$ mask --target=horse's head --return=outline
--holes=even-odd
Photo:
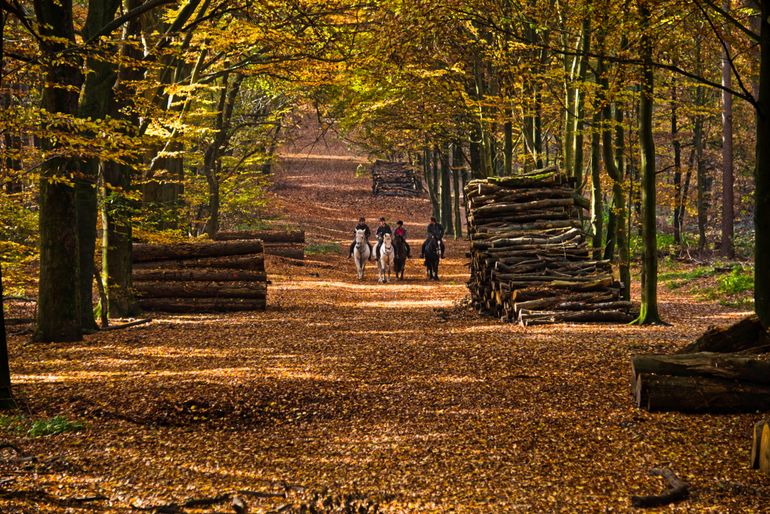
[[[391,235],[386,233],[386,234],[383,235],[383,244],[387,247],[391,246],[392,244],[392,237]]]
[[[356,229],[355,232],[355,239],[356,243],[361,244],[365,241],[365,230],[363,229]]]

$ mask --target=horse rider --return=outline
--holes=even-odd
[[[366,223],[365,219],[363,216],[359,218],[358,224],[355,226],[354,235],[356,230],[364,230],[365,239],[368,246],[370,250],[370,256],[372,252],[372,246],[368,239],[371,235],[371,231],[369,227]],[[355,245],[355,239],[350,245],[348,258],[352,258],[353,252]]]
[[[411,252],[410,247],[407,241],[407,231],[403,224],[403,221],[399,220],[396,224],[397,226],[393,233],[394,236],[399,236],[403,239],[406,249],[406,253],[407,257],[411,257]]]
[[[444,241],[443,243],[444,230],[443,226],[439,223],[437,221],[435,217],[431,216],[429,225],[427,226],[427,230],[428,236],[422,246],[420,257],[423,257],[426,252],[427,246],[431,236],[435,237],[438,241],[441,254],[441,258],[444,258],[445,248]]]
[[[376,231],[376,237],[378,242],[374,254],[373,258],[378,261],[379,255],[380,249],[383,243],[384,235],[387,234],[392,234],[391,228],[386,222],[385,217],[380,217],[379,221],[379,225]]]

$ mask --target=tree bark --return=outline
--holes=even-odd
[[[674,74],[671,79],[671,132],[672,144],[674,152],[674,172],[673,176],[674,194],[673,225],[674,244],[681,245],[682,241],[682,224],[681,220],[682,214],[682,183],[681,142],[679,138],[678,113],[678,101],[677,80]]]
[[[754,215],[755,237],[755,283],[754,287],[755,311],[764,327],[770,329],[770,0],[761,0],[760,69],[759,93],[757,101],[757,126],[755,182],[755,211]]]
[[[441,153],[440,188],[440,222],[444,227],[446,235],[450,236],[454,235],[454,226],[452,220],[451,178],[452,172],[450,164],[449,145],[444,145]]]
[[[461,200],[462,190],[461,177],[464,167],[464,158],[462,146],[460,142],[455,142],[453,145],[452,168],[453,206],[454,233],[455,239],[462,238],[463,232],[462,233]]]
[[[12,397],[11,384],[11,379],[9,365],[9,357],[7,345],[4,315],[2,273],[2,265],[0,265],[0,409],[5,409],[12,408],[16,406],[15,402]]]
[[[642,373],[637,377],[636,402],[638,407],[653,411],[671,411],[696,413],[753,412],[770,410],[770,387],[764,385],[707,377],[695,377],[660,375]]]
[[[661,323],[657,302],[657,269],[656,212],[656,179],[655,146],[653,135],[654,84],[652,40],[649,33],[650,21],[650,12],[646,0],[639,0],[638,5],[642,33],[641,42],[641,55],[643,63],[643,74],[640,103],[640,122],[639,133],[642,179],[642,230],[643,246],[641,292],[641,307],[639,317],[634,321],[638,324],[654,324]]]
[[[198,243],[152,244],[146,244],[138,243],[133,245],[133,256],[134,262],[145,262],[187,259],[255,254],[263,253],[264,249],[263,241],[257,240],[238,240],[233,241]]]
[[[79,249],[76,194],[71,184],[75,170],[74,162],[64,158],[54,156],[41,165],[39,213],[40,241],[40,270],[37,321],[34,339],[38,341],[76,341],[82,339],[79,264]],[[75,38],[71,0],[35,0],[34,7],[41,35],[40,48],[44,58],[45,85],[42,96],[42,107],[50,113],[76,117],[78,108],[78,98],[83,78],[77,53],[68,51],[75,43]],[[54,151],[57,145],[55,140],[45,138],[42,143],[44,150]],[[66,130],[53,121],[48,130]]]
[[[735,258],[734,243],[734,184],[733,161],[733,119],[732,96],[728,91],[722,89],[722,215],[720,253],[723,257],[730,259]],[[729,41],[723,41],[724,46],[722,52],[721,67],[722,85],[728,89],[732,87],[732,77],[730,49],[731,47]],[[730,0],[722,0],[722,9],[726,12],[730,12]]]
[[[601,151],[600,140],[601,111],[599,105],[595,105],[595,112],[593,117],[591,141],[591,224],[593,233],[592,237],[593,259],[600,259],[602,254],[603,228],[603,203],[601,187],[601,180],[600,153]]]
[[[82,163],[80,176],[75,182],[79,238],[81,320],[83,329],[94,330],[98,328],[94,316],[93,302],[94,260],[97,234],[96,225],[98,211],[97,192],[97,181],[99,173],[100,159],[94,158]],[[116,76],[114,66],[100,58],[90,57],[87,62],[88,73],[85,80],[78,113],[80,117],[94,120],[103,119],[110,113],[114,99],[113,92]],[[113,20],[121,0],[96,1],[91,0],[88,5],[88,12],[83,31],[83,38],[91,41],[101,29]]]
[[[586,5],[587,12],[584,15],[581,36],[582,40],[581,47],[582,54],[579,61],[577,77],[578,77],[578,83],[575,89],[575,111],[572,147],[572,151],[574,166],[572,170],[572,176],[575,177],[578,190],[582,190],[583,176],[584,154],[583,150],[585,105],[585,95],[581,89],[584,85],[587,75],[589,54],[591,50],[591,12],[592,2],[589,0]]]

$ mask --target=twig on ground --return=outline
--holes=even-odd
[[[674,472],[667,468],[653,468],[650,472],[650,476],[661,476],[666,479],[670,487],[663,493],[659,495],[639,496],[632,496],[631,499],[632,506],[636,508],[645,508],[658,507],[666,505],[686,499],[689,495],[689,485],[678,478]]]
[[[142,319],[117,325],[111,325],[102,327],[99,331],[100,332],[118,330],[145,324],[149,323],[153,320],[150,318]]]

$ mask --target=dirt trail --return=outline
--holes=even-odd
[[[90,336],[82,344],[30,345],[23,336],[11,337],[13,379],[35,417],[62,415],[85,422],[86,430],[36,439],[6,433],[6,437],[40,459],[58,458],[34,473],[22,470],[8,490],[44,490],[59,498],[101,494],[112,500],[93,503],[109,510],[129,510],[129,505],[151,505],[238,490],[283,491],[283,482],[331,492],[355,491],[382,501],[393,512],[582,512],[630,509],[629,495],[657,493],[663,484],[646,474],[651,467],[666,463],[693,486],[696,498],[678,507],[683,510],[760,511],[770,503],[770,484],[746,468],[751,425],[758,416],[717,416],[652,415],[632,408],[629,392],[629,355],[634,352],[664,351],[681,346],[712,323],[728,322],[740,315],[662,291],[662,312],[672,327],[573,325],[529,328],[505,325],[453,306],[465,295],[465,243],[450,241],[440,284],[428,283],[418,262],[410,261],[405,283],[377,285],[371,272],[363,284],[354,279],[353,266],[341,252],[312,257],[321,263],[299,268],[270,259],[269,310],[264,313],[218,316],[158,316],[151,325]],[[286,221],[304,227],[311,242],[345,242],[357,215],[403,217],[416,244],[430,211],[426,200],[372,199],[369,180],[353,176],[358,161],[335,148],[314,159],[300,160],[296,148],[280,167],[273,194]],[[30,512],[35,508],[65,510],[49,501],[4,499],[0,489],[0,511]],[[282,498],[250,499],[255,513],[286,503]]]

